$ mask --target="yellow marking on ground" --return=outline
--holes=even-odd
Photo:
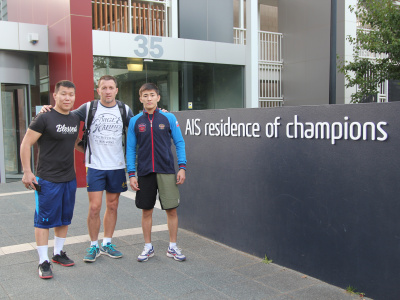
[[[36,250],[36,242],[27,243],[21,244],[2,247],[0,249],[0,256],[4,255],[17,253],[29,251]],[[118,230],[115,231],[113,237],[121,237],[131,235],[138,235],[142,234],[142,227],[136,227],[138,228],[133,228]],[[66,238],[65,245],[69,245],[74,244],[90,242],[90,238],[88,234],[87,235],[83,235],[68,237]],[[167,224],[163,224],[161,225],[157,225],[152,227],[152,232],[159,232],[168,230]],[[49,240],[48,247],[54,247],[54,240]],[[101,239],[105,236],[103,232],[99,234],[99,239]]]

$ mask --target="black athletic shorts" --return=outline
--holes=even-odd
[[[135,202],[137,207],[141,209],[153,209],[155,205],[158,191],[160,203],[163,210],[173,209],[179,206],[180,196],[178,187],[176,183],[176,174],[163,174],[151,173],[145,176],[138,176],[138,185],[140,190],[136,192],[136,198]]]

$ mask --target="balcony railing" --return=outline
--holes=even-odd
[[[376,53],[372,52],[362,49],[360,49],[359,55],[361,58],[376,59],[380,59],[387,58],[387,54],[383,53]],[[372,30],[364,27],[361,27],[357,29],[368,33],[369,32]]]
[[[144,0],[140,1],[126,0],[92,0],[93,26],[93,30],[98,30],[120,32],[139,34],[161,36],[168,36],[167,15],[167,1],[163,0]]]
[[[236,28],[234,28],[234,44],[239,44],[246,45],[246,29]]]
[[[386,80],[386,81],[378,85],[378,93],[376,98],[378,103],[387,102],[388,102],[388,80]],[[385,53],[378,53],[367,51],[369,50],[360,49],[359,52],[359,57],[364,58],[371,59],[369,60],[383,59],[388,57],[389,56]],[[372,31],[369,26],[362,26],[360,22],[357,22],[357,29],[368,33],[368,32]]]
[[[378,90],[377,101],[378,103],[387,102],[388,102],[388,87],[389,83],[388,80],[384,80],[386,81],[382,83],[378,86]]]
[[[259,49],[259,60],[258,58],[259,72],[258,78],[259,86],[259,107],[274,107],[283,106],[282,79],[282,68],[283,64],[282,51],[282,34],[280,33],[263,31],[259,31],[259,39],[258,43]],[[234,28],[234,44],[246,44],[246,29]]]
[[[283,106],[282,85],[282,64],[276,63],[265,63],[259,62],[259,107],[270,107]]]
[[[274,63],[282,63],[282,34],[280,33],[271,32],[263,31],[259,31],[259,61],[265,63],[269,62]]]
[[[282,53],[282,34],[273,32],[260,31],[259,34],[259,107],[274,107],[283,106],[282,83],[282,68],[283,64]]]

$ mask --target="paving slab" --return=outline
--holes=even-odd
[[[21,182],[0,184],[0,279],[0,299],[103,299],[109,297],[116,299],[235,299],[295,300],[349,300],[362,299],[357,295],[353,295],[340,288],[330,285],[319,280],[272,263],[266,264],[259,258],[236,250],[186,230],[178,230],[178,245],[187,257],[187,262],[178,262],[166,256],[169,239],[166,215],[162,210],[154,209],[152,241],[155,249],[155,256],[148,261],[139,263],[136,257],[142,252],[144,244],[141,228],[141,211],[135,208],[133,192],[123,193],[120,199],[118,218],[115,236],[112,241],[123,254],[123,258],[115,259],[102,255],[93,263],[87,263],[82,260],[90,244],[86,224],[88,201],[86,190],[81,188],[77,190],[76,204],[73,219],[64,249],[75,262],[73,267],[63,267],[56,264],[52,264],[54,278],[47,280],[39,279],[37,272],[38,258],[35,246],[33,222],[34,204],[34,193],[25,190]],[[54,232],[50,229],[49,256],[52,257]],[[104,202],[100,215],[104,214],[105,207]],[[102,237],[103,226],[100,230]]]

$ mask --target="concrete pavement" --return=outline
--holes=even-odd
[[[134,193],[130,192],[123,193],[120,202],[118,220],[115,234],[112,241],[124,255],[122,259],[113,259],[102,255],[93,263],[84,263],[82,259],[89,244],[86,223],[88,201],[86,189],[78,189],[74,216],[64,250],[75,263],[74,267],[63,267],[53,263],[54,278],[45,280],[39,278],[37,269],[38,257],[35,246],[33,219],[35,205],[33,192],[27,191],[21,182],[0,184],[0,299],[102,299],[110,297],[117,299],[259,299],[282,300],[318,300],[322,299],[343,300],[363,299],[358,295],[350,294],[344,290],[308,276],[280,266],[273,263],[267,264],[260,258],[249,255],[202,237],[194,233],[180,229],[178,236],[178,245],[187,257],[187,262],[178,262],[165,256],[169,239],[165,212],[158,209],[154,210],[152,239],[156,255],[147,262],[140,263],[136,260],[144,245],[141,229],[141,211],[134,206]],[[53,233],[50,229],[50,246],[52,245]],[[49,248],[49,255],[51,258],[53,247]]]

